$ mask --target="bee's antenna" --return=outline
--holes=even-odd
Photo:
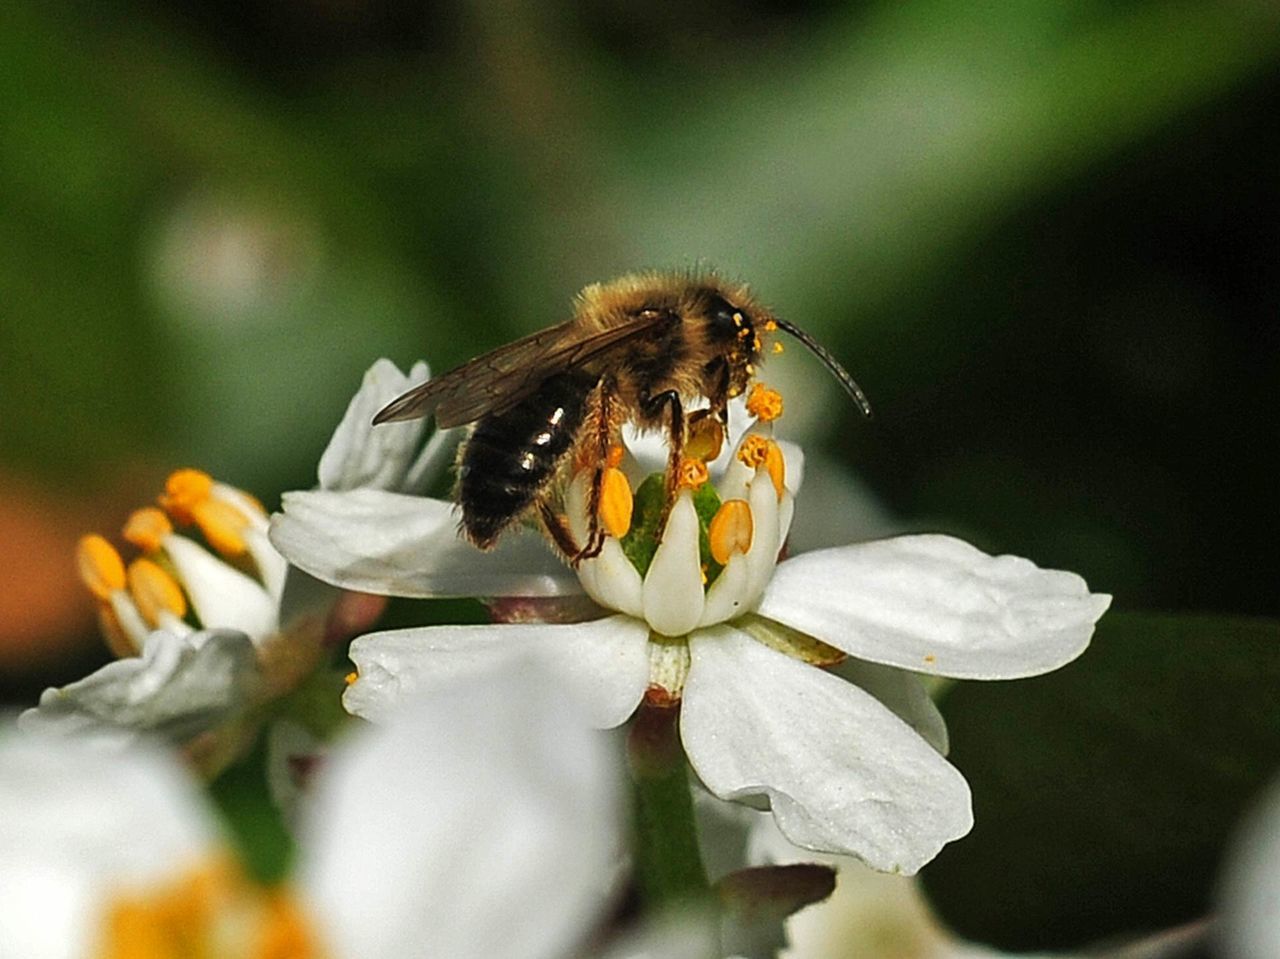
[[[808,334],[787,321],[775,318],[778,327],[799,341],[823,363],[857,405],[865,416],[869,418],[873,415],[867,396],[850,375],[829,351]]]

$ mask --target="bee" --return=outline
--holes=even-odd
[[[865,395],[837,360],[808,334],[767,311],[744,286],[714,276],[655,273],[635,274],[587,286],[576,298],[573,318],[500,347],[404,393],[376,414],[374,424],[434,415],[440,429],[474,424],[459,453],[455,496],[461,510],[461,531],[477,548],[490,549],[510,526],[534,513],[550,539],[572,564],[597,555],[605,542],[598,516],[605,464],[623,423],[665,431],[668,439],[667,504],[674,499],[678,469],[690,429],[718,425],[722,437],[729,400],[745,391],[765,353],[763,336],[780,329],[794,337],[820,359],[866,416],[871,414]],[[587,509],[592,523],[587,543],[578,543],[555,508],[554,490],[570,462],[593,468]],[[687,411],[702,399],[707,406]]]

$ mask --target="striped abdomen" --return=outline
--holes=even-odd
[[[554,476],[564,455],[571,449],[585,415],[587,397],[599,377],[576,369],[547,378],[534,393],[507,411],[479,419],[462,453],[458,475],[457,499],[462,509],[462,526],[469,539],[481,548],[490,548],[505,529],[531,506],[543,489]]]

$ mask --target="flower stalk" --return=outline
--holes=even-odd
[[[658,704],[647,701],[639,707],[628,728],[627,750],[634,794],[635,876],[644,904],[653,908],[710,904],[712,893],[700,851],[685,756],[678,732],[678,704]]]

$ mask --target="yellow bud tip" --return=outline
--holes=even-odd
[[[119,554],[105,538],[97,534],[90,534],[81,537],[77,544],[75,555],[78,573],[82,581],[96,598],[104,602],[108,601],[112,593],[125,587],[126,583],[125,567]]]
[[[699,488],[709,480],[709,471],[704,461],[693,458],[683,459],[677,471],[677,484],[678,488],[695,490]]]
[[[133,561],[128,567],[127,576],[131,595],[144,618],[152,627],[159,625],[160,613],[166,610],[179,618],[186,616],[187,604],[181,588],[173,576],[152,560],[141,558]]]
[[[761,421],[770,422],[780,418],[783,412],[783,402],[781,394],[759,382],[751,387],[746,404],[747,411]]]
[[[167,479],[164,492],[159,498],[160,505],[180,524],[185,525],[193,522],[195,508],[209,499],[213,488],[213,480],[207,473],[191,468],[185,468],[173,472]]]
[[[607,532],[612,536],[619,539],[625,536],[630,529],[633,507],[633,495],[625,475],[615,466],[609,466],[603,471],[598,515]]]
[[[750,548],[754,534],[754,522],[748,501],[741,499],[731,499],[722,503],[708,527],[708,538],[711,555],[721,565],[726,564],[735,552],[746,553]]]
[[[165,537],[173,532],[172,524],[162,511],[155,507],[144,507],[133,512],[127,520],[123,530],[123,535],[126,540],[145,552],[155,552],[159,550]]]

